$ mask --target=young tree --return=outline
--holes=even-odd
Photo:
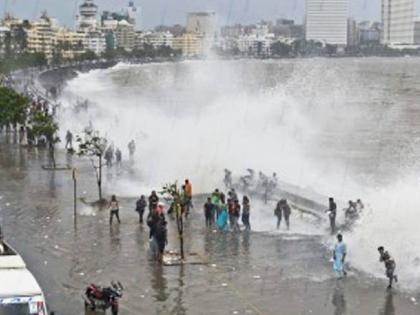
[[[184,250],[183,227],[183,211],[184,207],[183,200],[183,191],[179,187],[177,182],[165,185],[162,189],[162,193],[170,196],[173,201],[173,205],[172,206],[176,216],[177,227],[180,241],[180,251],[181,259],[184,260]]]
[[[0,87],[0,126],[6,125],[7,126],[19,124],[25,124],[29,103],[28,99],[22,96],[11,89],[10,88]]]
[[[38,137],[45,136],[48,144],[49,152],[51,163],[53,168],[56,168],[55,151],[55,144],[61,141],[57,134],[58,129],[58,124],[54,120],[53,116],[40,112],[35,114],[31,121],[32,125],[32,129],[33,135]]]
[[[99,131],[95,131],[88,128],[84,130],[84,134],[83,138],[78,135],[76,140],[79,144],[79,148],[78,155],[90,157],[95,172],[97,183],[99,195],[99,202],[103,202],[102,193],[102,177],[103,159],[105,151],[107,147],[107,138],[101,137]],[[97,164],[95,163],[95,159],[97,159]]]

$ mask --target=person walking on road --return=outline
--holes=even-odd
[[[143,217],[147,204],[147,203],[146,199],[144,195],[143,195],[137,200],[136,205],[136,210],[135,210],[139,215],[139,223],[142,224],[143,222]]]
[[[118,223],[121,223],[119,216],[119,204],[117,200],[115,195],[112,195],[111,200],[109,204],[110,216],[110,221],[109,219],[110,225],[112,225],[114,215],[117,219]]]

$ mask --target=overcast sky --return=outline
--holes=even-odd
[[[159,24],[165,24],[169,25],[177,23],[185,24],[186,11],[216,11],[218,15],[220,24],[247,23],[253,23],[262,19],[271,20],[278,18],[293,18],[301,23],[304,14],[305,0],[135,0],[135,4],[142,9],[142,27],[151,28]],[[7,10],[17,16],[32,20],[38,17],[43,10],[47,10],[50,16],[55,17],[62,23],[70,27],[74,26],[74,18],[77,14],[77,6],[84,0],[0,0],[0,13],[2,17]],[[358,20],[380,20],[381,0],[350,0],[351,6],[351,15]],[[101,10],[117,10],[127,5],[128,0],[95,0]],[[420,0],[417,0],[417,10],[419,13]]]

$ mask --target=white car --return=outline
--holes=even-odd
[[[21,256],[11,247],[6,243],[3,242],[0,247],[0,315],[48,315],[44,295],[41,288],[32,274],[27,268]]]

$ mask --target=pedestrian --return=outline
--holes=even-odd
[[[234,188],[233,188],[229,191],[228,192],[228,203],[229,201],[230,200],[234,201],[234,200],[238,199],[238,197],[236,192]]]
[[[221,209],[219,214],[217,218],[217,227],[218,227],[220,231],[227,231],[228,229],[228,210],[226,205],[222,205],[220,209]]]
[[[331,233],[334,234],[335,232],[336,226],[336,222],[337,206],[334,200],[334,198],[330,197],[329,200],[329,209],[325,210],[328,214],[330,223]]]
[[[207,201],[204,205],[204,212],[206,224],[206,227],[211,227],[213,223],[214,217],[214,206],[211,201],[211,198],[209,197],[208,196]]]
[[[242,202],[242,221],[245,227],[245,230],[251,230],[250,219],[250,202],[248,197],[246,196],[244,196]]]
[[[119,204],[117,200],[115,195],[112,195],[111,200],[109,204],[110,216],[110,221],[109,219],[110,226],[113,222],[113,217],[116,216],[118,223],[121,223],[119,216]]]
[[[142,224],[143,222],[143,217],[145,209],[147,205],[146,199],[144,195],[141,195],[140,199],[137,200],[136,205],[136,210],[135,210],[139,215],[139,223]]]
[[[156,236],[158,225],[161,218],[158,214],[156,206],[149,214],[148,218],[147,219],[147,224],[150,230],[149,231],[149,235],[150,249],[154,258],[154,259],[158,259],[159,255],[159,248]]]
[[[158,254],[157,259],[159,263],[162,263],[163,261],[164,252],[165,248],[168,243],[167,234],[167,222],[163,219],[161,219],[157,222],[155,234],[154,235],[155,241],[157,245],[158,250]]]
[[[288,231],[290,228],[290,222],[291,208],[288,203],[286,199],[283,199],[282,205],[281,207],[283,216],[285,220]]]
[[[111,144],[106,150],[104,154],[104,157],[106,162],[106,166],[108,167],[112,167],[112,163],[114,158],[114,150]]]
[[[67,130],[66,137],[66,142],[65,149],[72,150],[73,150],[72,142],[73,140],[73,135],[70,130]]]
[[[386,275],[389,280],[389,282],[388,289],[392,288],[393,281],[398,282],[398,278],[395,274],[396,265],[395,261],[391,256],[387,250],[386,252],[384,248],[385,247],[381,246],[377,248],[380,255],[379,262],[384,262],[386,270]]]
[[[341,279],[342,277],[347,275],[346,271],[345,270],[345,260],[347,253],[347,247],[345,243],[343,241],[343,237],[340,233],[337,236],[337,241],[338,241],[335,245],[333,252],[334,267],[334,271],[336,272],[338,278]]]
[[[134,139],[129,142],[128,147],[130,159],[132,159],[134,155],[136,148],[135,141]]]
[[[364,210],[364,205],[362,201],[360,200],[362,199],[357,199],[356,203],[356,207],[359,214]]]
[[[274,214],[277,218],[277,229],[281,228],[280,227],[281,222],[282,218],[282,200],[280,200],[277,204],[275,210],[274,209]]]
[[[151,211],[156,208],[159,202],[159,198],[156,193],[156,191],[152,191],[152,192],[148,199],[149,203],[149,216],[151,212]]]
[[[122,153],[120,149],[118,147],[115,152],[116,162],[116,164],[117,168],[121,168],[122,164]]]
[[[232,172],[230,170],[226,169],[224,171],[225,174],[224,179],[224,184],[226,189],[230,189],[232,186]]]
[[[238,222],[240,217],[241,207],[239,203],[238,199],[235,199],[233,203],[233,214],[232,219],[233,217],[232,227],[234,231],[240,231],[239,223]]]
[[[186,199],[188,210],[191,208],[193,208],[192,199],[193,194],[192,185],[188,178],[187,180],[186,178],[184,186],[184,193],[186,197]]]
[[[158,206],[156,207],[156,211],[158,215],[161,219],[165,219],[165,211],[164,204],[162,203],[158,203]]]
[[[218,189],[215,189],[211,196],[211,201],[214,207],[214,211],[217,219],[221,211],[221,206],[222,204],[221,199],[221,195]]]

